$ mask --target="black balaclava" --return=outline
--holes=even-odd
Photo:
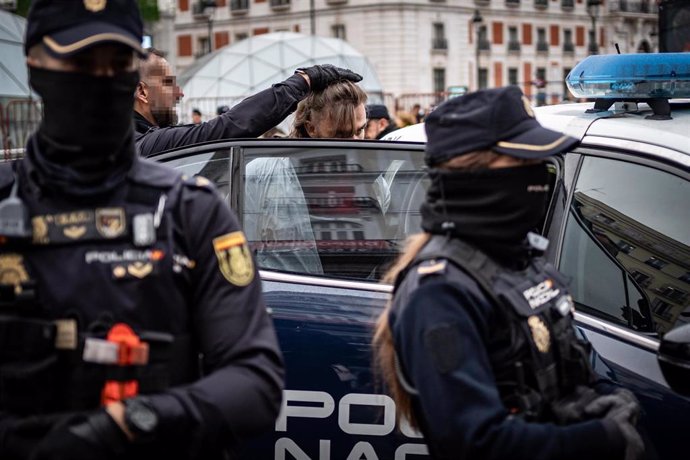
[[[549,188],[549,180],[546,165],[541,163],[536,165],[468,171],[434,169],[430,171],[431,184],[425,202],[422,206],[422,228],[429,233],[453,236],[474,245],[499,262],[510,266],[521,265],[532,254],[526,240],[527,232],[536,231],[545,213]]]
[[[108,190],[120,183],[134,160],[135,152],[133,142],[133,96],[139,77],[138,71],[118,73],[114,76],[95,76],[81,73],[53,71],[29,66],[29,82],[43,101],[43,119],[27,154],[39,176],[39,180],[46,185],[65,193],[76,195]]]

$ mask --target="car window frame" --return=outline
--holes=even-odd
[[[550,259],[556,267],[560,267],[564,244],[567,219],[574,197],[573,191],[581,172],[585,157],[594,157],[613,160],[617,160],[652,168],[674,175],[686,181],[690,181],[690,172],[685,164],[690,164],[690,155],[684,154],[652,144],[645,144],[638,142],[631,143],[622,139],[596,137],[593,142],[592,136],[584,138],[580,146],[565,154],[563,182],[567,195],[563,208],[563,214],[560,219],[553,219],[552,223],[559,227],[546,229],[546,235],[556,240],[552,250],[553,255]],[[578,322],[613,336],[630,344],[656,352],[659,346],[660,341],[658,337],[652,337],[589,314],[577,311],[575,315]],[[631,145],[642,150],[630,150]],[[676,153],[666,157],[666,151]],[[600,139],[606,139],[605,143]]]

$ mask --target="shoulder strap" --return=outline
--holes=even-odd
[[[495,294],[492,288],[493,278],[502,270],[499,266],[485,254],[475,247],[456,238],[450,238],[435,234],[419,253],[411,266],[422,262],[426,260],[437,259],[446,259],[450,261],[478,283],[485,295],[497,304],[503,304]]]

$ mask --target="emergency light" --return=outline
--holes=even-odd
[[[566,84],[572,95],[578,98],[596,98],[595,106],[592,112],[606,111],[616,101],[646,102],[654,109],[656,119],[670,119],[670,109],[667,99],[676,98],[690,98],[690,53],[661,53],[653,54],[594,55],[586,58],[575,66],[566,78]]]

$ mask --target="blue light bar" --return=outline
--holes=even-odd
[[[588,57],[576,65],[566,77],[566,83],[571,94],[578,98],[629,99],[676,98],[690,98],[690,53],[661,53],[651,54],[592,55]]]

